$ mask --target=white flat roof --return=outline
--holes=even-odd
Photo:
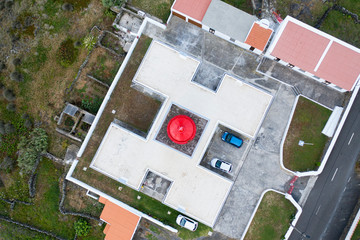
[[[225,74],[221,85],[216,93],[191,82],[200,61],[183,55],[173,49],[153,41],[133,81],[150,88],[167,96],[146,140],[114,124],[111,124],[93,160],[91,167],[136,189],[140,188],[144,177],[148,169],[165,177],[173,182],[164,201],[164,203],[178,210],[183,209],[186,214],[208,225],[213,226],[232,186],[232,182],[198,165],[217,125],[221,123],[249,137],[253,137],[259,127],[271,101],[272,96],[260,90]],[[207,119],[207,124],[192,156],[192,158],[155,140],[157,134],[170,108],[173,103]]]

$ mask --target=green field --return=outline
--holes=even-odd
[[[319,166],[326,142],[329,141],[327,137],[321,133],[327,121],[331,114],[330,110],[314,102],[303,97],[300,97],[295,110],[285,141],[283,151],[283,159],[285,167],[291,170],[300,172],[304,171],[315,170]],[[299,141],[302,140],[306,143],[311,143],[312,145],[299,146]]]
[[[284,195],[271,191],[270,191],[265,194],[255,215],[245,237],[245,240],[267,240],[282,239],[288,229],[290,225],[291,219],[295,216],[296,212],[296,208],[292,205],[290,201],[286,199]]]

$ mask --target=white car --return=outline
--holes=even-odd
[[[217,158],[213,158],[210,163],[212,167],[213,167],[220,170],[225,172],[230,173],[232,169],[232,164]]]
[[[195,231],[196,230],[198,226],[198,222],[195,221],[189,218],[182,215],[178,215],[176,221],[176,223],[182,227],[183,227],[191,231]]]

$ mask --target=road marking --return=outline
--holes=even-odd
[[[346,186],[343,191],[344,193],[346,189]]]
[[[331,180],[332,182],[338,170],[338,168],[336,168],[336,169]]]
[[[318,210],[317,208],[316,215],[317,215],[321,207],[321,205],[319,205]]]
[[[354,135],[354,133],[352,133],[351,137],[348,143],[349,146],[351,142]]]
[[[351,178],[352,177],[350,177],[347,182],[350,182]]]

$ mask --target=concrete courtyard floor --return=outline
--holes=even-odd
[[[213,229],[229,237],[238,239],[242,236],[259,199],[263,191],[270,188],[286,192],[293,175],[284,170],[280,166],[280,146],[292,109],[296,97],[292,91],[291,87],[257,72],[257,68],[261,60],[259,56],[234,45],[181,20],[173,16],[165,31],[149,23],[145,29],[144,34],[163,42],[201,61],[200,66],[194,81],[198,82],[211,89],[215,90],[220,82],[222,74],[226,73],[244,80],[272,94],[274,98],[271,106],[257,136],[249,142],[250,148],[229,195]],[[321,101],[330,102],[327,106],[334,106],[342,101],[343,96],[333,95],[333,91],[322,90],[321,95],[326,95],[326,99],[318,96]],[[307,83],[310,88],[317,83],[313,80]],[[313,96],[317,96],[316,92]]]

